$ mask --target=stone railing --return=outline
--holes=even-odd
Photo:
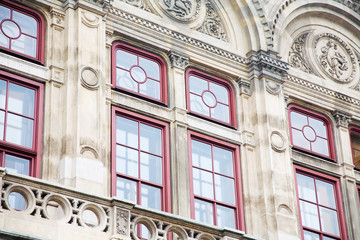
[[[41,226],[46,227],[47,221],[50,227],[55,222],[60,222],[62,227],[72,226],[81,231],[92,233],[97,232],[108,239],[116,240],[121,239],[138,239],[136,231],[142,229],[142,236],[152,240],[164,240],[171,236],[171,239],[228,240],[234,239],[255,240],[255,238],[248,236],[243,232],[232,229],[220,228],[204,224],[172,214],[148,209],[134,204],[130,202],[120,200],[116,198],[105,198],[84,193],[71,188],[66,187],[45,181],[15,174],[7,173],[4,168],[0,168],[0,185],[2,185],[0,199],[0,215],[5,216],[4,222],[11,217],[22,219],[26,218],[29,221],[34,222],[41,221]],[[23,232],[19,227],[19,234],[28,234],[27,231]]]

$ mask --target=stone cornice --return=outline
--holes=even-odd
[[[59,0],[63,3],[63,7],[64,9],[71,8],[76,8],[79,6],[81,6],[88,9],[88,10],[92,10],[96,12],[106,13],[112,5],[114,0]]]

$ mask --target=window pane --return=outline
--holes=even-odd
[[[33,120],[22,117],[12,114],[9,113],[7,118],[6,135],[6,141],[16,144],[31,148],[32,148],[33,128]]]
[[[149,126],[149,125],[144,124],[140,124],[140,149],[154,154],[161,155],[162,155],[162,142],[161,129]]]
[[[116,141],[117,143],[126,145],[134,148],[138,148],[138,122],[125,118],[118,116],[116,118]]]
[[[122,178],[118,177],[117,179],[116,192],[116,196],[122,199],[126,199],[132,201],[137,202],[137,189],[136,182]]]
[[[125,174],[134,177],[138,178],[138,151],[125,147],[117,145],[116,148],[116,171],[119,173]]]
[[[195,96],[197,95],[190,94],[190,109],[195,112],[208,116],[210,116],[209,113],[209,108],[205,105],[200,96]]]
[[[9,41],[10,41],[8,37],[5,36],[2,32],[1,30],[0,32],[0,46],[7,48],[9,48]]]
[[[160,101],[160,82],[154,81],[148,78],[146,82],[139,85],[139,91],[140,93],[156,99],[159,99]]]
[[[320,230],[319,219],[317,206],[313,204],[300,200],[300,209],[302,221],[302,225],[313,229]]]
[[[310,143],[304,136],[302,132],[295,129],[292,129],[292,136],[293,144],[294,146],[298,146],[308,150],[310,150]]]
[[[213,184],[213,180],[212,175],[213,174],[208,172],[194,168],[193,169],[193,180],[194,194],[197,195],[212,199],[214,199]]]
[[[8,197],[8,202],[10,206],[11,207],[16,210],[21,211],[26,209],[27,208],[27,204],[26,200],[23,195],[17,192],[11,192]]]
[[[136,65],[137,65],[137,56],[133,54],[121,50],[117,50],[116,53],[116,66],[119,67],[123,68],[127,70],[129,70],[131,66]]]
[[[158,63],[155,62],[141,57],[139,57],[139,64],[145,71],[148,77],[152,78],[156,80],[159,80],[160,72],[160,68],[158,64]]]
[[[232,176],[233,176],[233,166],[232,151],[230,151],[216,147],[214,145],[213,149],[214,167],[214,171],[225,175]]]
[[[317,193],[318,199],[318,203],[332,208],[336,208],[334,192],[334,188],[333,185],[323,181],[317,180],[316,181]]]
[[[4,19],[9,19],[10,17],[10,9],[7,8],[3,6],[0,6],[0,22]]]
[[[5,140],[3,139],[4,135],[4,124],[5,112],[1,111],[0,112],[0,140]]]
[[[316,203],[316,197],[315,190],[314,179],[304,175],[297,173],[296,175],[297,181],[299,198],[303,199]]]
[[[337,240],[337,239],[324,236],[323,239],[324,240]]]
[[[11,48],[12,50],[17,51],[21,53],[23,53],[32,57],[36,57],[36,53],[37,41],[36,39],[22,34],[19,38],[15,40],[11,40],[12,45]]]
[[[360,151],[353,149],[353,155],[354,165],[358,168],[360,168]]]
[[[230,204],[235,205],[235,191],[234,180],[231,178],[226,177],[217,175],[215,175],[215,186],[216,200],[226,203]]]
[[[309,124],[316,132],[317,136],[324,137],[322,138],[327,138],[326,130],[326,126],[325,123],[319,120],[309,117]]]
[[[191,76],[189,78],[189,91],[196,94],[201,95],[204,90],[208,90],[208,82],[204,80],[197,77]]]
[[[34,37],[38,36],[37,35],[37,23],[35,19],[31,17],[24,14],[20,13],[16,11],[13,11],[13,20],[20,26],[22,34],[23,33],[25,33]]]
[[[312,232],[306,231],[304,229],[304,240],[320,240],[319,234],[316,234]]]
[[[0,108],[5,109],[6,91],[6,88],[7,82],[2,80],[0,80]]]
[[[162,184],[162,158],[154,156],[149,154],[144,153],[140,153],[140,161],[141,167],[140,171],[141,175],[141,179],[155,183],[160,184]]]
[[[195,220],[196,220],[209,224],[213,225],[213,207],[210,203],[196,199],[194,200],[195,216]]]
[[[154,209],[161,210],[161,190],[158,188],[157,188],[143,184],[141,187],[141,205],[147,207]]]
[[[14,84],[10,83],[9,86],[9,95],[8,106],[8,110],[16,113],[30,117],[34,117],[34,109],[35,91],[32,89],[27,88]]]
[[[27,175],[29,175],[30,163],[31,162],[27,159],[21,158],[6,154],[5,161],[5,168],[10,171],[9,172]]]
[[[324,139],[317,137],[315,142],[311,142],[312,150],[313,151],[320,154],[327,156],[329,156],[328,141]]]
[[[195,166],[205,169],[212,171],[211,149],[211,145],[203,143],[198,141],[193,140],[191,141],[192,147],[192,162],[193,166]]]
[[[218,221],[217,225],[221,227],[237,228],[236,227],[235,223],[236,225],[235,214],[234,209],[218,205],[217,206],[217,221]]]
[[[291,112],[290,114],[291,122],[291,127],[296,128],[301,130],[304,126],[308,124],[307,119],[307,117],[299,113],[295,112]]]
[[[334,235],[336,236],[340,236],[339,231],[339,227],[338,223],[337,212],[336,211],[321,207],[320,208],[321,223],[322,229],[323,231]]]
[[[218,103],[215,108],[211,108],[211,117],[215,119],[219,120],[223,122],[230,123],[229,117],[229,113],[230,111],[228,106]]]
[[[129,72],[116,68],[116,85],[122,88],[124,88],[131,91],[138,92],[138,84],[134,81],[132,79]]]
[[[209,88],[212,93],[216,96],[218,102],[220,102],[224,104],[229,104],[229,96],[228,90],[224,87],[217,84],[215,84],[211,82],[209,82]]]

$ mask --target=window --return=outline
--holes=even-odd
[[[168,125],[162,122],[144,117],[140,115],[124,110],[113,107],[113,120],[112,124],[113,128],[112,147],[112,172],[113,176],[112,189],[112,194],[120,198],[133,201],[143,206],[164,211],[170,211],[170,185],[168,147]]]
[[[34,11],[26,7],[16,4],[9,0],[4,0],[0,2],[0,49],[4,50],[9,53],[20,55],[39,62],[43,64],[44,62],[44,42],[45,30],[44,21],[41,15]]]
[[[41,84],[7,73],[0,71],[0,165],[11,172],[38,177],[40,176],[41,135],[42,109],[43,87]]]
[[[321,174],[296,166],[296,172],[297,192],[300,216],[300,220],[302,225],[303,240],[342,240],[346,239],[345,227],[339,183],[339,179],[338,179]]]
[[[239,151],[237,146],[192,132],[189,132],[190,146],[189,145],[190,177],[192,200],[191,204],[192,212],[192,218],[199,221],[206,223],[223,227],[237,228],[242,230],[244,229],[242,207],[240,174]]]
[[[187,102],[187,108],[190,112],[202,117],[204,117],[224,124],[229,125],[236,127],[236,120],[235,118],[233,90],[231,86],[226,82],[218,78],[214,77],[193,69],[189,69],[186,73]]]
[[[333,159],[335,158],[334,153],[332,138],[332,134],[330,122],[323,116],[314,112],[306,110],[302,108],[294,106],[289,106],[289,114],[290,130],[292,145],[296,148],[308,151],[316,154],[322,156]]]
[[[352,151],[353,161],[355,168],[360,169],[360,129],[355,127],[350,127],[349,132],[350,130],[350,138]]]
[[[124,44],[118,42],[113,44],[112,51],[112,79],[114,88],[128,92],[126,93],[134,94],[141,97],[145,97],[146,99],[167,104],[167,87],[166,66],[164,62],[160,57]]]

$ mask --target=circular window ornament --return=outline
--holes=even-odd
[[[314,40],[315,51],[315,55],[318,65],[323,73],[335,81],[342,83],[346,83],[350,82],[355,79],[357,68],[357,62],[354,53],[346,42],[337,36],[333,34],[329,33],[321,33],[316,36]]]
[[[217,100],[215,96],[212,92],[208,91],[204,91],[202,95],[202,99],[206,106],[208,106],[210,108],[214,108],[217,104]]]
[[[20,37],[21,33],[20,27],[13,21],[9,19],[3,21],[0,27],[2,31],[5,35],[6,36],[11,39],[16,39]]]
[[[71,214],[71,205],[68,200],[58,195],[48,195],[44,200],[43,207],[44,205],[45,212],[44,210],[44,215],[51,220],[59,220],[64,222],[68,222],[70,220]]]
[[[33,212],[35,205],[35,197],[32,191],[22,186],[18,185],[13,185],[7,189],[5,196],[5,202],[8,208],[13,211],[17,211],[29,214]]]
[[[103,230],[106,226],[106,215],[103,209],[98,206],[94,204],[86,204],[81,207],[79,215],[81,216],[79,220],[79,221],[82,226],[86,226],[86,227],[99,229]]]
[[[316,133],[313,128],[307,125],[303,127],[302,131],[304,136],[308,141],[313,142],[316,140]]]
[[[132,66],[130,70],[130,74],[133,80],[138,83],[141,84],[146,82],[147,78],[147,76],[145,70],[139,66]]]

